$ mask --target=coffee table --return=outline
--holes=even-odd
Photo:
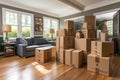
[[[54,46],[48,46],[46,47],[36,48],[35,51],[35,60],[40,63],[45,63],[56,59],[56,47]]]

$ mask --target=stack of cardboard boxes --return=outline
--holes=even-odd
[[[83,32],[79,34],[78,33],[76,34],[75,43],[75,49],[78,50],[83,50],[84,55],[83,58],[83,63],[86,63],[87,61],[87,53],[88,55],[91,51],[91,42],[92,40],[96,40],[96,30],[97,32],[96,27],[96,21],[95,16],[85,16],[85,20],[84,21],[86,22],[83,23],[83,27],[80,32]],[[83,37],[82,35],[83,33]]]
[[[102,41],[92,41],[91,44],[91,54],[88,55],[87,64],[87,68],[88,70],[103,74],[109,76],[110,76],[113,69],[112,58],[112,56],[114,52],[114,43],[110,41],[105,41],[105,36],[101,35],[101,37],[103,37]]]
[[[61,63],[65,63],[65,51],[66,49],[70,49],[73,48],[74,50],[74,45],[75,33],[76,33],[74,29],[73,30],[74,24],[74,22],[72,21],[65,21],[64,29],[61,29],[57,31],[56,45],[57,53],[57,60],[61,62]]]

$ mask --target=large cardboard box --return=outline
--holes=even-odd
[[[60,48],[60,37],[56,37],[56,50],[59,50]]]
[[[69,36],[65,36],[67,37],[60,37],[60,48],[65,49],[69,49],[69,43],[70,45],[69,40]]]
[[[74,44],[75,40],[75,37],[73,36],[69,36],[69,48],[74,48],[75,46],[75,42]]]
[[[87,24],[87,26],[92,26],[89,28],[94,28],[95,30],[96,26],[96,20],[95,16],[85,16],[84,18],[84,22],[88,23]]]
[[[75,39],[75,49],[80,50],[86,51],[89,52],[91,51],[91,39],[88,39],[82,38],[80,39]]]
[[[114,54],[114,43],[109,41],[101,42],[103,41],[92,41],[91,44],[91,54],[100,56],[101,57],[108,57]],[[108,46],[109,46],[109,47],[108,48]]]
[[[87,63],[87,69],[91,71],[95,72],[109,76],[111,75],[113,67],[112,69],[112,58],[110,57],[96,57],[96,55],[89,54],[88,56]]]
[[[101,56],[102,57],[108,57],[114,54],[114,42],[106,41],[105,42],[97,41],[97,55]]]
[[[65,64],[65,50],[64,49],[60,49],[60,62],[63,64]]]
[[[64,28],[67,29],[73,29],[74,27],[74,21],[72,21],[68,20],[70,21],[65,21],[64,24]]]
[[[82,65],[83,52],[82,50],[76,50],[72,51],[72,65],[77,68],[81,67]]]
[[[83,28],[86,29],[96,29],[96,26],[93,24],[89,24],[88,22],[84,22],[83,24]]]
[[[67,30],[65,29],[59,29],[58,32],[58,36],[62,37],[67,36]]]
[[[81,30],[84,35],[84,38],[96,38],[97,37],[96,34],[97,36],[96,29],[83,29]]]
[[[72,51],[75,49],[67,49],[69,50],[65,50],[65,64],[71,66],[72,66]]]

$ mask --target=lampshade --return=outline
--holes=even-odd
[[[11,25],[3,25],[2,27],[2,31],[5,32],[11,32]]]
[[[55,33],[54,29],[50,29],[50,33],[52,34]]]

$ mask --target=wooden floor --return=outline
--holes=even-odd
[[[60,63],[56,62],[51,62],[44,64],[40,64],[36,62],[35,61],[34,57],[28,58],[27,59],[21,58],[17,56],[12,56],[14,57],[0,57],[0,80],[120,80],[120,65],[116,66],[116,70],[114,71],[112,75],[114,77],[108,77],[103,75],[97,74],[93,72],[87,71],[86,67],[78,69],[64,65]]]

